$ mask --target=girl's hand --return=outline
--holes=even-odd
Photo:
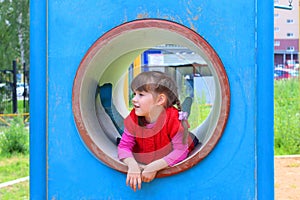
[[[151,182],[155,177],[157,173],[157,171],[147,171],[147,167],[143,170],[142,175],[142,181],[145,182]]]
[[[138,166],[137,168],[134,167],[129,167],[127,174],[126,183],[126,185],[129,185],[135,192],[137,188],[140,189],[141,189],[141,185],[142,181],[141,176],[141,172]]]
[[[151,182],[155,177],[158,171],[167,167],[168,166],[167,162],[163,159],[159,159],[145,166],[142,172],[142,181],[145,182]]]
[[[141,171],[139,166],[135,160],[131,158],[128,158],[124,159],[124,161],[128,166],[128,169],[126,181],[126,185],[129,185],[135,192],[137,188],[140,189],[141,189],[141,182],[142,184],[141,175]]]

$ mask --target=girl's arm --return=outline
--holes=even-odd
[[[132,153],[132,149],[135,144],[135,140],[133,136],[125,129],[123,134],[119,145],[118,146],[118,153],[119,159],[125,163],[128,167],[126,182],[126,184],[130,186],[135,192],[137,188],[141,190],[141,181],[142,183],[141,176],[141,170],[138,164],[134,158]]]
[[[120,160],[125,159],[123,158],[133,157],[132,150],[135,144],[135,140],[133,135],[132,135],[125,129],[120,142],[118,146],[118,156]]]
[[[168,163],[163,159],[159,159],[155,161],[154,161],[149,164],[145,166],[142,172],[142,181],[144,182],[148,182],[152,181],[155,177],[158,171],[159,171],[167,167],[168,167]]]
[[[168,154],[168,155],[163,158],[168,164],[170,166],[172,166],[183,160],[187,157],[189,152],[188,147],[188,142],[185,144],[183,144],[183,132],[178,132],[172,139],[172,141],[173,151]]]
[[[155,177],[158,171],[159,171],[169,166],[172,166],[186,158],[188,154],[188,144],[183,144],[183,133],[178,132],[172,139],[173,151],[163,158],[157,160],[145,166],[143,171],[142,172],[142,181],[147,182],[148,182],[152,181]]]

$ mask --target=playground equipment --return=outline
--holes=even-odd
[[[272,128],[273,124],[272,91],[273,85],[272,60],[273,38],[268,36],[273,34],[272,20],[273,2],[260,0],[247,2],[240,1],[222,5],[214,1],[195,1],[161,2],[152,2],[116,1],[112,3],[103,1],[79,1],[48,2],[47,6],[42,2],[32,2],[31,7],[31,88],[31,109],[31,171],[30,178],[31,198],[68,199],[117,199],[196,198],[219,199],[225,197],[231,199],[273,199],[273,147]],[[117,139],[120,135],[119,127],[113,117],[121,119],[129,112],[125,100],[128,67],[142,53],[149,49],[166,44],[174,44],[188,49],[201,57],[212,75],[214,96],[211,111],[203,122],[199,122],[192,131],[201,139],[201,143],[188,158],[174,166],[161,171],[153,182],[143,184],[142,189],[135,193],[125,185],[127,167],[116,157]],[[108,96],[100,92],[108,83],[111,87]],[[171,69],[170,73],[180,80],[184,77]],[[107,107],[104,97],[110,101]],[[163,69],[170,70],[171,66]]]
[[[110,121],[99,102],[95,101],[95,95],[89,95],[92,93],[96,93],[98,82],[100,82],[100,86],[104,83],[112,83],[114,89],[113,94],[116,98],[117,105],[124,104],[123,91],[124,76],[120,75],[125,74],[130,62],[145,49],[162,44],[178,44],[186,47],[203,56],[214,75],[216,82],[216,96],[214,105],[210,114],[203,124],[196,128],[193,134],[201,136],[204,150],[193,152],[197,155],[191,155],[187,161],[183,162],[175,167],[161,171],[158,176],[163,176],[179,172],[194,165],[205,157],[211,150],[219,139],[223,131],[229,112],[229,101],[230,97],[227,77],[221,62],[211,47],[207,44],[205,40],[198,36],[191,30],[172,22],[163,20],[145,19],[126,23],[110,31],[98,40],[88,52],[81,63],[74,81],[73,92],[73,110],[78,130],[85,143],[92,152],[103,161],[113,168],[123,172],[127,172],[127,167],[117,159],[117,145],[109,145],[108,137],[113,137],[110,142],[116,142],[118,135]],[[147,39],[134,43],[132,42],[143,37]],[[121,111],[127,108],[119,106]],[[114,54],[109,55],[115,47]],[[129,114],[128,109],[124,116]]]

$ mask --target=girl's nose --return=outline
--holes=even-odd
[[[136,102],[137,101],[136,96],[135,94],[132,99],[132,102]]]

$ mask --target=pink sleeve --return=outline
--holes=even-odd
[[[134,136],[133,136],[125,129],[120,142],[118,146],[118,156],[120,160],[125,159],[123,158],[133,157],[132,150],[135,144],[135,141]]]
[[[187,156],[189,152],[188,149],[188,142],[187,144],[183,144],[182,139],[183,141],[183,134],[182,132],[178,132],[172,139],[173,151],[168,154],[168,155],[163,158],[168,164],[170,166],[172,166],[181,161],[185,159]]]

